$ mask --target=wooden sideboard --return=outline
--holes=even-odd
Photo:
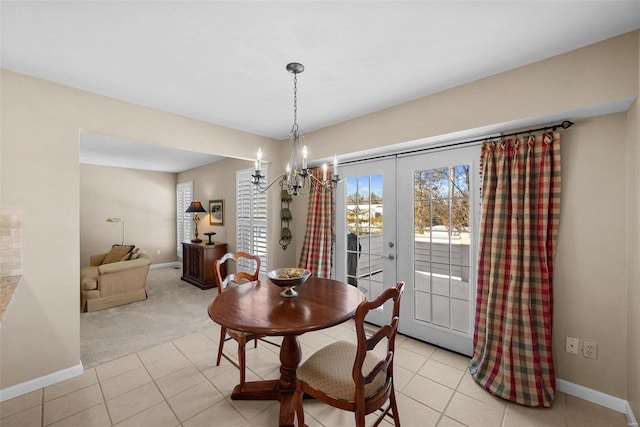
[[[227,252],[227,244],[217,242],[213,245],[208,245],[205,243],[198,243],[182,242],[183,248],[183,270],[181,279],[202,289],[209,289],[217,286],[215,277],[214,262],[222,257]],[[223,266],[222,274],[226,274],[225,270],[226,266]]]

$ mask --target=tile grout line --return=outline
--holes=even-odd
[[[171,342],[177,349],[189,362],[198,373],[204,377],[205,382],[207,382],[222,396],[222,400],[217,402],[212,405],[205,408],[183,421],[186,422],[190,420],[214,406],[218,403],[222,401],[226,401],[226,398],[223,392],[216,387],[211,381],[193,362],[183,351],[181,348],[174,343],[174,339]],[[160,390],[161,394],[165,397],[165,401],[182,427],[183,423],[177,415],[170,404],[162,391]],[[217,347],[216,343],[207,336],[203,334],[208,339]],[[236,408],[233,408],[238,412]]]
[[[94,370],[94,374],[95,374],[98,387],[99,387],[103,402],[107,416],[109,420],[110,426],[114,425],[110,412],[107,405],[107,402],[102,385],[102,383],[99,378],[97,370],[94,368],[89,368]]]
[[[96,407],[101,404],[100,403],[86,408],[77,412],[76,412],[47,424],[45,424],[44,413],[44,408],[46,403],[55,401],[63,398],[71,394],[76,393],[89,388],[95,385],[97,385],[100,389],[102,397],[102,403],[105,403],[105,410],[106,408],[106,402],[103,397],[102,392],[96,373],[96,383],[87,385],[61,395],[48,401],[45,400],[45,391],[46,387],[41,388],[42,403],[41,426],[45,427],[59,422]]]
[[[222,402],[226,402],[247,422],[251,423],[251,419],[249,419],[230,402],[229,403],[230,397],[225,396],[224,392],[217,387],[195,364],[172,340],[172,343],[185,358],[187,358],[195,370],[204,377],[205,381],[209,383],[222,397],[221,401],[216,402],[212,405],[207,407],[185,420],[187,422],[201,413]],[[252,420],[269,409],[269,408],[267,407],[252,418]],[[205,334],[202,334],[218,348],[216,342],[211,339]],[[263,378],[254,371],[251,370],[258,378]],[[167,399],[167,403],[173,412],[173,409]],[[182,426],[183,424],[176,415],[176,418]],[[216,355],[215,351],[213,357],[215,360]],[[230,354],[228,350],[226,354]],[[267,345],[265,348],[269,348]]]
[[[156,378],[154,378],[148,370],[146,365],[137,352],[136,355],[140,361],[145,370],[151,379],[154,385],[158,390],[164,401],[178,422],[180,426],[184,425],[169,402],[167,396],[163,393],[161,389],[156,382]],[[180,348],[171,340],[172,345],[182,354],[186,357],[182,352]],[[191,360],[187,358],[187,359],[191,364]],[[161,377],[160,379],[165,377]],[[169,375],[171,374],[166,374]]]

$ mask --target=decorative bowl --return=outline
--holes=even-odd
[[[267,276],[273,283],[280,287],[286,288],[279,294],[284,297],[294,297],[299,294],[293,289],[297,286],[301,285],[311,276],[311,271],[299,268],[282,268],[280,269],[276,269],[268,272]]]

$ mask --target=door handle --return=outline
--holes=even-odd
[[[381,256],[381,260],[382,259],[394,260],[395,258],[395,257],[392,253],[391,255],[385,256]]]

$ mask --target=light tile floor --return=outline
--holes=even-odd
[[[35,391],[0,404],[0,427],[56,426],[100,427],[107,426],[129,427],[274,426],[278,424],[278,403],[269,401],[233,401],[229,396],[238,379],[238,371],[224,359],[219,367],[215,366],[219,328],[215,325],[208,329],[87,370],[81,376]],[[478,386],[466,371],[468,358],[432,346],[400,335],[397,340],[397,355],[395,363],[395,384],[401,422],[404,427],[458,427],[462,426],[517,427],[547,426],[552,427],[602,426],[611,427],[628,425],[624,415],[559,392],[551,409],[527,408],[493,397]],[[278,348],[260,342],[257,349],[247,346],[248,380],[279,378]],[[305,422],[309,426],[354,426],[352,414],[332,408],[313,400],[305,400]],[[323,346],[337,339],[355,340],[353,322],[328,329],[300,336],[304,359]],[[237,349],[232,341],[227,341],[224,349],[234,356]]]

